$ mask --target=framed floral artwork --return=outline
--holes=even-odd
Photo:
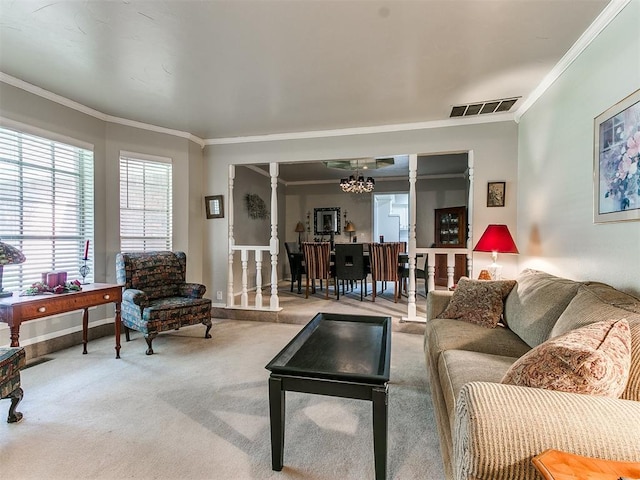
[[[594,223],[617,222],[631,220],[640,220],[640,89],[595,118],[594,133]]]

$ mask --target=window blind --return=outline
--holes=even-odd
[[[79,269],[83,262],[85,242],[90,241],[89,263],[90,271],[85,281],[93,282],[94,190],[94,160],[92,151],[16,130],[0,127],[0,240],[14,246],[24,253],[26,260],[23,264],[4,266],[3,285],[7,290],[21,290],[40,280],[42,273],[54,270],[67,272],[69,280],[80,278]]]
[[[171,250],[172,246],[172,164],[168,162],[154,161],[141,158],[135,158],[121,154],[120,161],[120,235],[121,251],[128,252],[138,251]]]

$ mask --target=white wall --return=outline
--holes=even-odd
[[[630,3],[563,74],[553,85],[522,117],[519,130],[519,144],[518,245],[520,249],[520,268],[531,267],[579,280],[595,280],[605,282],[636,295],[640,294],[640,222],[593,224],[593,182],[594,118],[636,90],[640,87],[640,1],[635,0]]]
[[[95,185],[95,202],[94,277],[97,282],[115,283],[115,256],[119,249],[119,152],[123,150],[173,158],[174,225],[173,240],[174,249],[186,251],[188,260],[187,274],[189,281],[202,281],[202,227],[204,219],[203,180],[203,158],[200,146],[180,137],[109,123],[48,100],[7,84],[0,82],[0,118],[20,123],[79,140],[94,145]],[[20,327],[21,346],[81,329],[81,311],[70,314],[26,322]],[[95,308],[90,311],[90,321],[99,323],[113,321],[113,306]],[[7,325],[0,322],[0,345],[9,345],[9,333]]]
[[[475,180],[472,242],[476,241],[490,222],[508,224],[515,237],[516,226],[517,136],[517,126],[513,121],[388,133],[297,140],[213,145],[205,147],[204,154],[205,164],[204,173],[210,194],[228,193],[227,165],[261,164],[272,162],[297,162],[416,153],[425,154],[473,151],[475,163]],[[205,229],[205,263],[203,270],[205,282],[211,290],[226,291],[228,258],[227,254],[228,242],[227,234],[228,222],[227,217],[214,225],[207,223]],[[506,204],[505,208],[486,208],[486,186],[489,181],[507,181]],[[293,202],[287,202],[287,215],[291,215],[291,221],[306,220],[306,211],[313,207],[311,198],[301,202],[297,212],[293,207]],[[518,273],[516,256],[501,256],[504,275],[512,278]],[[289,225],[286,232],[279,231],[280,239],[297,239],[293,231],[294,226]],[[490,255],[479,253],[474,255],[481,265],[490,261]],[[360,220],[353,218],[357,227]],[[352,219],[350,204],[347,208]],[[354,214],[360,207],[354,206]],[[380,182],[380,189],[385,182]]]

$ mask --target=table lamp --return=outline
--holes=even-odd
[[[351,221],[347,221],[344,231],[349,233],[349,241],[351,244],[352,236],[353,232],[357,231],[354,225]]]
[[[23,263],[26,259],[24,255],[19,250],[12,246],[3,242],[0,242],[0,298],[5,297],[12,296],[13,292],[3,290],[2,283],[3,269],[4,265],[15,264],[19,264]]]
[[[298,244],[301,249],[301,233],[305,231],[305,228],[302,222],[299,221],[296,226],[294,231],[298,233]]]
[[[502,266],[497,264],[497,259],[498,253],[508,253],[517,254],[519,253],[515,243],[506,225],[498,224],[490,224],[486,229],[477,243],[473,251],[482,252],[491,252],[493,263],[487,267],[492,280],[497,280],[501,279]]]

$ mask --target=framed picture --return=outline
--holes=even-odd
[[[327,235],[332,232],[336,235],[340,235],[340,207],[334,207],[330,208],[314,208],[314,235]]]
[[[216,195],[214,196],[205,196],[206,215],[207,219],[218,218],[224,218],[223,195]]]
[[[640,89],[595,118],[594,131],[594,223],[617,222],[631,220],[640,220]]]
[[[505,190],[506,182],[488,182],[487,199],[487,207],[505,207]]]

